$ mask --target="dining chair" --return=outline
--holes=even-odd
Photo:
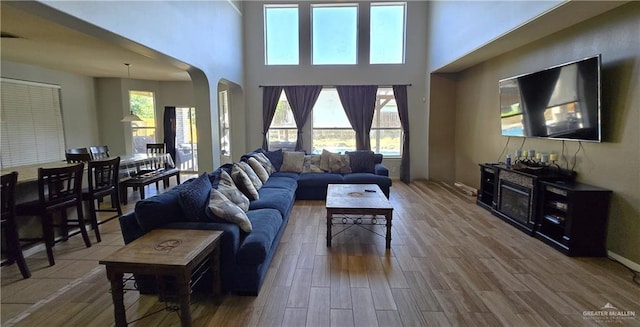
[[[108,145],[103,145],[105,146],[92,146],[90,147],[90,151],[93,160],[98,160],[105,159],[110,157]]]
[[[67,163],[84,163],[89,162],[93,159],[92,158],[90,153],[65,153],[65,155]]]
[[[166,153],[166,147],[165,143],[147,143],[146,146],[146,152],[149,154],[155,154]]]
[[[16,220],[15,201],[15,187],[17,183],[18,172],[12,172],[1,176],[1,186],[0,199],[2,204],[1,219],[1,226],[5,233],[5,239],[7,250],[6,260],[2,262],[2,266],[16,263],[24,279],[31,277],[30,271],[27,265],[21,248]]]
[[[99,225],[122,215],[122,211],[120,203],[119,182],[119,173],[120,157],[116,157],[108,160],[99,160],[89,162],[87,172],[88,176],[88,189],[82,191],[82,197],[83,201],[87,201],[90,215],[89,219],[96,236],[97,242],[101,242],[101,238],[99,230]],[[118,214],[100,221],[98,221],[97,212],[114,212]],[[110,195],[111,201],[111,209],[101,209],[102,198]]]
[[[60,240],[65,241],[71,236],[81,232],[86,247],[92,247],[87,233],[83,210],[82,193],[82,178],[85,164],[81,163],[75,165],[57,168],[38,168],[38,199],[16,205],[17,216],[39,216],[42,221],[42,237],[38,238],[20,239],[26,241],[44,241],[50,266],[54,266],[53,247],[57,241],[55,237],[54,227],[60,228],[62,236]],[[76,219],[68,218],[68,209],[76,207]],[[54,222],[54,213],[60,213],[60,223]],[[79,230],[70,235],[69,226],[79,228]]]
[[[166,153],[166,147],[165,143],[146,143],[146,150],[147,154],[155,155],[162,154]],[[147,168],[152,170],[156,170],[164,168],[164,163],[160,161],[151,161]],[[163,181],[163,185],[166,189],[168,180],[167,181]],[[159,182],[156,182],[156,189],[159,190]]]
[[[66,149],[65,153],[68,154],[90,154],[89,149],[85,148],[72,148]]]

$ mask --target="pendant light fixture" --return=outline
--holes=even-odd
[[[124,116],[121,120],[121,122],[126,122],[143,121],[140,117],[136,115],[131,111],[130,110],[130,114]],[[127,66],[127,73],[129,80],[130,78],[130,64],[128,63],[124,63],[125,66]]]

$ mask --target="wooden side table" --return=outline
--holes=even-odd
[[[127,326],[126,315],[123,300],[123,274],[128,273],[175,277],[178,285],[178,294],[180,305],[181,326],[191,326],[190,304],[191,282],[192,272],[209,259],[213,275],[213,293],[216,297],[220,295],[220,253],[219,244],[223,231],[201,230],[157,229],[150,232],[130,243],[98,262],[106,266],[107,276],[111,284],[112,297],[114,305],[114,313],[116,326]]]

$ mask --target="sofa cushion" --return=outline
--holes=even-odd
[[[223,194],[230,200],[240,207],[245,212],[249,209],[249,205],[250,201],[237,187],[231,177],[225,170],[220,173],[220,179],[218,184],[217,189]]]
[[[236,185],[250,200],[258,200],[259,196],[257,189],[256,189],[250,179],[244,171],[240,166],[234,165],[231,172],[231,176]]]
[[[211,173],[210,172],[209,177],[212,187],[213,188],[218,188],[218,185],[220,181],[221,173],[225,170],[229,175],[233,165],[228,163],[221,166]]]
[[[239,162],[235,164],[235,165],[239,166],[247,175],[256,189],[260,189],[262,186],[262,181],[250,165],[246,162]]]
[[[320,167],[323,171],[327,172],[330,170],[329,161],[330,161],[330,157],[332,153],[324,149],[323,148],[321,156]]]
[[[258,176],[262,183],[265,183],[268,179],[270,175],[262,164],[254,157],[251,157],[246,161],[256,174]]]
[[[276,188],[285,189],[289,190],[293,192],[297,189],[298,184],[297,183],[297,179],[286,177],[281,177],[272,175],[263,186],[263,188]]]
[[[263,263],[272,246],[274,240],[283,222],[281,214],[276,209],[258,209],[247,212],[247,215],[253,227],[253,231],[245,236],[240,245],[236,257],[237,264],[250,265],[258,265]]]
[[[184,213],[179,203],[180,195],[180,189],[188,187],[194,179],[190,179],[179,185],[161,194],[138,201],[135,205],[135,216],[138,224],[145,233],[149,231],[169,223],[183,220]]]
[[[273,166],[275,170],[276,171],[280,171],[281,166],[283,162],[283,153],[282,149],[278,149],[280,150],[272,151],[265,151],[264,154],[269,160]]]
[[[278,210],[283,217],[288,215],[293,202],[295,201],[295,195],[292,191],[287,189],[271,188],[266,188],[259,190],[260,196],[259,200],[251,201],[250,206],[250,211],[252,210],[269,208]]]
[[[344,176],[344,183],[355,184],[378,184],[381,188],[386,187],[391,187],[391,179],[387,177],[374,174],[364,173],[353,173]]]
[[[383,159],[383,155],[379,153],[374,153],[373,157],[374,159],[374,163],[377,164],[381,164]]]
[[[375,167],[374,155],[373,151],[365,150],[359,150],[357,151],[351,151],[345,153],[349,156],[351,172],[354,173],[374,173]]]
[[[301,173],[303,168],[304,160],[304,156],[305,156],[304,152],[299,152],[285,151],[283,154],[283,162],[280,171],[289,172]]]
[[[264,153],[254,153],[251,157],[255,158],[263,167],[268,174],[270,175],[275,172],[277,171],[271,162]]]
[[[225,220],[238,225],[244,232],[249,233],[252,231],[252,226],[244,210],[243,210],[230,200],[226,196],[216,189],[212,189],[208,208],[215,215]]]
[[[328,173],[306,173],[300,175],[298,179],[298,188],[318,187],[322,187],[326,188],[328,184],[342,184],[344,179],[342,175],[338,174]]]
[[[350,160],[348,155],[333,154],[333,152],[329,157],[329,171],[332,173],[336,173],[347,174],[351,173]]]
[[[320,167],[321,155],[315,155],[311,154],[313,155],[305,155],[304,158],[302,173],[320,173],[324,172]]]
[[[287,172],[280,171],[271,175],[270,178],[277,177],[284,177],[296,180],[298,179],[299,173]]]
[[[198,221],[206,218],[206,208],[210,194],[211,189],[211,184],[207,174],[204,173],[191,182],[188,187],[182,188],[179,192],[179,204],[183,212],[183,216],[189,221]]]

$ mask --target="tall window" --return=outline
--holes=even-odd
[[[269,150],[276,150],[281,149],[291,151],[295,150],[297,138],[297,129],[291,108],[287,99],[284,90],[281,94],[279,101],[276,108],[275,114],[270,126],[268,134]]]
[[[218,93],[218,97],[220,113],[220,149],[222,156],[231,156],[230,137],[230,123],[229,106],[228,91],[224,90]]]
[[[312,114],[313,120],[312,147],[312,153],[320,154],[323,149],[333,152],[337,152],[352,151],[356,149],[355,132],[351,126],[339,98],[336,88],[324,88],[321,92],[314,106]]]
[[[156,127],[155,110],[154,93],[149,91],[139,91],[129,90],[130,110],[144,121],[138,121],[132,122],[133,153],[146,153],[146,143],[156,143]]]
[[[358,20],[358,4],[338,4],[322,5],[312,5],[312,62],[314,65],[349,64],[357,64],[357,42]]]
[[[370,11],[370,64],[399,64],[404,63],[405,36],[406,18],[406,3],[400,2],[392,3],[372,3]]]
[[[376,103],[376,107],[373,119],[370,136],[371,150],[377,153],[382,153],[387,157],[400,156],[402,147],[402,129],[398,113],[397,106],[392,88],[378,88]]]
[[[299,62],[299,37],[298,14],[298,5],[264,5],[265,57],[265,61],[266,65],[297,65]]]
[[[181,171],[191,171],[198,172],[197,139],[195,107],[177,107],[176,112],[176,163],[179,167]]]

